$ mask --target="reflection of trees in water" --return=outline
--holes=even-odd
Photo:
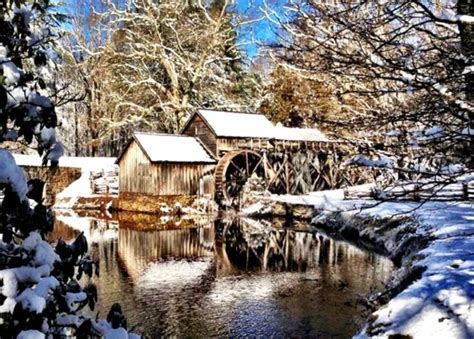
[[[131,325],[139,325],[138,331],[152,337],[156,335],[185,337],[190,336],[229,336],[227,329],[234,320],[246,314],[251,321],[260,314],[258,308],[264,300],[276,313],[272,323],[296,331],[302,327],[317,330],[308,334],[318,333],[319,329],[351,327],[354,322],[351,316],[357,310],[342,304],[358,295],[366,295],[377,280],[385,280],[390,272],[379,257],[360,250],[346,243],[333,240],[320,234],[290,230],[271,222],[244,219],[219,221],[203,227],[146,231],[120,226],[113,239],[103,237],[96,243],[91,243],[90,251],[93,258],[100,258],[101,276],[91,278],[98,285],[100,301],[97,310],[105,314],[113,303],[120,302]],[[104,230],[100,223],[91,223],[90,219],[86,223],[94,230]],[[65,240],[69,231],[64,224],[58,231]],[[85,226],[86,219],[78,220]],[[342,311],[350,314],[340,317]],[[241,325],[247,328],[246,319]],[[78,223],[76,229],[82,229]]]
[[[296,231],[288,229],[274,229],[269,221],[259,221],[248,219],[234,219],[216,221],[216,232],[222,248],[218,248],[224,262],[228,261],[227,265],[239,269],[251,270],[296,271],[303,272],[310,268],[319,266],[334,267],[342,263],[347,263],[359,256],[362,265],[374,265],[375,255],[360,250],[343,242],[339,242],[318,233]]]
[[[119,230],[118,247],[118,254],[135,287],[134,292],[134,299],[135,307],[142,310],[152,309],[151,313],[143,312],[139,315],[135,314],[130,318],[145,327],[149,332],[144,334],[153,336],[159,333],[165,336],[189,336],[195,333],[206,334],[205,327],[201,332],[197,329],[207,323],[204,318],[198,318],[201,308],[197,306],[210,289],[215,278],[214,241],[215,236],[213,225],[204,227],[144,232],[125,228]]]

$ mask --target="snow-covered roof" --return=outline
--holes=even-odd
[[[298,141],[328,141],[328,139],[320,130],[313,128],[293,128],[276,126],[262,114],[219,111],[207,110],[199,110],[198,113],[205,121],[218,137],[253,138],[259,138]]]
[[[328,141],[328,138],[320,130],[313,128],[301,128],[279,127],[278,126],[274,128],[274,138],[278,140],[303,141]]]
[[[181,135],[163,134],[136,132],[133,135],[134,139],[139,145],[151,162],[181,162],[204,163],[215,163],[216,161],[211,154],[196,138],[189,136]]]
[[[199,110],[199,113],[218,137],[243,137],[270,138],[274,128],[274,126],[264,115],[258,114],[232,112],[205,110]]]

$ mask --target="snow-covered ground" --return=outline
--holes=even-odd
[[[77,180],[73,182],[68,186],[61,192],[57,194],[55,203],[54,208],[59,209],[74,209],[76,206],[80,198],[97,198],[101,196],[94,194],[92,187],[91,178],[91,171],[84,167],[81,171],[81,176]]]
[[[408,335],[417,338],[474,338],[474,202],[428,202],[422,205],[409,202],[393,202],[377,203],[373,201],[344,200],[343,190],[319,192],[304,196],[274,196],[274,200],[294,204],[312,205],[319,213],[314,222],[324,223],[324,219],[336,214],[345,215],[344,219],[350,221],[351,216],[368,217],[378,220],[402,215],[409,216],[415,235],[428,240],[423,249],[416,254],[413,265],[425,268],[420,278],[414,281],[385,305],[375,312],[373,318],[358,337],[379,337],[384,338],[394,334]],[[404,226],[406,231],[406,225],[399,225],[400,231]],[[387,248],[392,247],[386,243]]]
[[[85,169],[90,170],[88,171],[97,170],[113,166],[115,163],[116,158],[112,157],[74,157],[64,156],[59,159],[59,167],[71,167]],[[41,166],[42,163],[41,158],[38,154],[24,155],[26,154],[12,154],[15,160],[17,165],[22,166]]]

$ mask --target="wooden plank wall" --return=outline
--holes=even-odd
[[[273,145],[274,141],[269,141],[268,139],[260,138],[240,138],[222,137],[218,137],[217,140],[217,152],[216,154],[220,157],[225,153],[230,151],[248,149],[252,150],[273,149],[274,147]]]
[[[222,156],[223,153],[235,150],[242,149],[241,144],[243,141],[242,139],[234,138],[218,138],[217,141],[217,146],[216,148],[218,157]]]
[[[190,136],[198,137],[205,146],[214,154],[216,154],[216,137],[214,134],[205,123],[199,115],[194,115],[191,121],[186,128],[182,133],[183,134]]]
[[[150,163],[148,159],[136,142],[134,140],[129,146],[122,158],[119,164],[119,192],[141,193],[148,195],[201,195],[205,194],[213,196],[213,184],[207,184],[203,185],[201,179],[213,171],[215,165],[187,163]]]

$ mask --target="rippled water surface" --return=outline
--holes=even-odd
[[[164,219],[150,220],[150,216],[120,215],[111,219],[82,217],[70,213],[58,215],[53,238],[71,239],[83,230],[89,239],[92,256],[100,261],[100,275],[90,279],[98,286],[100,315],[105,316],[113,303],[120,302],[131,327],[136,326],[136,331],[150,337],[161,336],[278,336],[351,337],[364,322],[366,311],[360,302],[370,294],[383,289],[383,283],[388,281],[392,268],[391,262],[385,258],[361,250],[347,243],[326,237],[301,224],[298,228],[280,226],[277,222],[261,222],[249,219],[199,220],[172,220]]]

